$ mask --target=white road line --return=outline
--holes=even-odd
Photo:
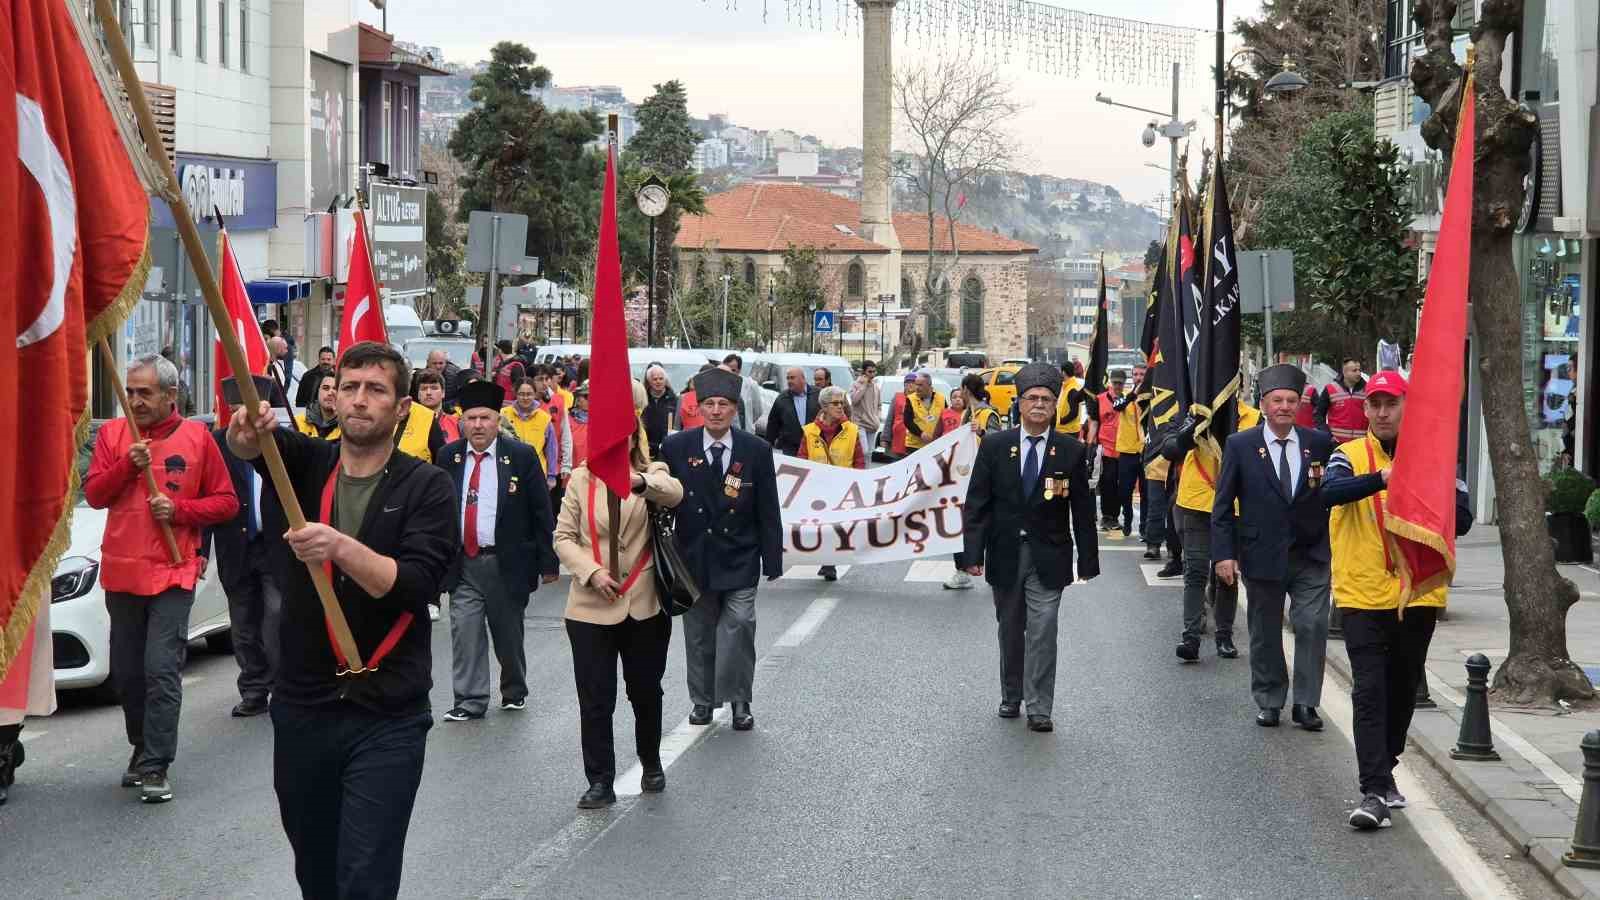
[[[806,609],[773,644],[763,660],[800,646],[812,636],[840,603],[836,598],[818,597]],[[661,759],[663,770],[670,768],[674,761],[688,751],[707,734],[727,724],[731,715],[730,708],[725,705],[715,712],[711,723],[703,726],[690,724],[687,717],[661,740]],[[642,767],[637,762],[615,780],[614,789],[619,797],[641,794],[640,782],[643,774]]]
[[[186,687],[203,682],[206,676],[200,675],[184,675],[181,679],[181,686]]]
[[[912,562],[902,581],[913,583],[942,583],[949,579],[955,571],[952,560],[919,560]]]
[[[28,731],[25,728],[19,739],[21,743],[25,744],[42,737],[50,733],[46,730]]]
[[[1491,732],[1496,739],[1509,747],[1537,768],[1575,802],[1580,802],[1582,791],[1582,782],[1577,778],[1491,713],[1490,720]],[[1441,696],[1459,708],[1464,707],[1465,698],[1442,680],[1437,674],[1427,670],[1430,691]]]
[[[1148,586],[1159,588],[1183,588],[1183,578],[1159,578],[1158,574],[1163,564],[1151,563],[1141,563],[1141,571]]]
[[[1146,549],[1144,545],[1140,544],[1128,545],[1109,545],[1101,542],[1098,546],[1099,551],[1142,552]]]
[[[795,565],[786,570],[779,580],[798,580],[821,581],[820,566],[814,565]],[[836,569],[838,577],[842,578],[854,566],[848,565],[838,565]]]
[[[1398,787],[1408,800],[1408,806],[1395,814],[1406,819],[1467,897],[1491,900],[1515,895],[1509,883],[1498,873],[1487,865],[1434,800],[1422,782],[1414,774],[1407,759],[1402,758],[1393,773]],[[1353,750],[1354,744],[1351,699],[1337,680],[1325,679],[1322,711],[1339,730]],[[1293,671],[1294,651],[1292,634],[1285,633],[1283,642],[1287,669]],[[1242,590],[1238,601],[1242,611],[1248,611],[1248,601]]]

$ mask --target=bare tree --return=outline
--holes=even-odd
[[[911,185],[925,213],[929,252],[922,300],[913,316],[927,315],[930,303],[947,301],[951,276],[961,261],[957,227],[967,194],[976,190],[985,177],[1012,171],[1020,164],[1015,138],[1005,128],[1024,106],[1012,97],[1012,87],[994,67],[978,62],[972,50],[896,70],[892,98],[900,128],[911,152],[897,159],[895,176]],[[915,329],[903,330],[902,346],[911,345]]]
[[[1524,403],[1524,384],[1506,374],[1522,371],[1521,292],[1513,258],[1512,235],[1522,204],[1531,143],[1538,126],[1536,116],[1509,100],[1501,87],[1503,56],[1510,35],[1521,27],[1524,0],[1484,0],[1472,31],[1476,133],[1471,265],[1471,305],[1482,374],[1483,414],[1489,433],[1505,577],[1504,590],[1509,616],[1509,654],[1496,672],[1492,691],[1500,702],[1529,703],[1594,697],[1594,690],[1584,672],[1569,657],[1566,632],[1566,614],[1579,598],[1577,588],[1557,571],[1544,521],[1544,496]],[[1427,53],[1413,62],[1411,77],[1417,93],[1434,110],[1421,129],[1427,143],[1449,158],[1457,128],[1464,73],[1451,52],[1451,23],[1458,9],[1455,0],[1418,0],[1413,17],[1424,32]]]
[[[1046,341],[1054,342],[1064,340],[1062,333],[1066,318],[1066,290],[1063,274],[1046,260],[1036,260],[1028,267],[1027,280],[1027,334],[1039,343],[1036,347],[1029,347],[1030,355],[1043,356],[1047,346]]]

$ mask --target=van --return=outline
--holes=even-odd
[[[744,373],[767,389],[782,393],[786,388],[786,371],[793,366],[803,368],[807,385],[813,384],[813,372],[817,367],[829,370],[834,386],[847,389],[853,383],[855,375],[850,362],[840,355],[801,353],[752,353],[743,355],[745,360]]]
[[[426,336],[423,323],[415,309],[408,305],[400,304],[389,304],[384,307],[385,327],[391,346],[403,353],[407,341]]]

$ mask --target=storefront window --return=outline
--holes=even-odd
[[[1526,387],[1527,412],[1534,430],[1534,444],[1542,474],[1559,465],[1572,465],[1573,437],[1576,421],[1578,354],[1582,331],[1580,322],[1583,242],[1537,234],[1519,237],[1517,247],[1523,291],[1523,380]]]

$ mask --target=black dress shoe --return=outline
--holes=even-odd
[[[706,725],[710,723],[712,718],[712,711],[710,706],[701,704],[696,704],[692,706],[688,721],[692,725]]]
[[[1317,713],[1314,707],[1296,704],[1292,706],[1291,714],[1293,722],[1312,732],[1323,730],[1324,722]]]
[[[732,728],[737,731],[748,731],[752,729],[754,724],[754,719],[748,702],[733,702],[732,707]]]
[[[1011,719],[1020,717],[1020,702],[1002,701],[999,705],[997,714],[1000,718]]]
[[[1044,715],[1040,715],[1030,714],[1028,717],[1027,726],[1030,731],[1039,732],[1053,732],[1053,723],[1051,717]]]
[[[1176,646],[1176,656],[1185,663],[1198,661],[1200,644],[1198,638],[1190,637],[1185,637],[1181,643]]]
[[[1143,559],[1148,560],[1159,560],[1161,557],[1161,552],[1159,548],[1151,546],[1153,547],[1147,547],[1143,554]]]
[[[666,777],[663,770],[645,771],[641,778],[641,791],[645,793],[660,793],[666,788]]]
[[[1263,709],[1258,712],[1255,720],[1258,725],[1264,727],[1278,727],[1280,722],[1280,709]]]
[[[1158,578],[1176,578],[1183,576],[1183,565],[1180,559],[1175,558],[1168,561],[1157,573]]]
[[[1239,653],[1230,636],[1219,635],[1216,639],[1216,644],[1217,654],[1219,658],[1234,659],[1238,657]]]
[[[601,782],[597,782],[590,785],[588,789],[582,796],[576,806],[581,809],[599,809],[613,805],[617,800],[612,786]]]
[[[819,567],[819,573],[822,578],[827,581],[837,581],[837,570],[835,566],[830,565]]]
[[[268,702],[263,698],[246,698],[236,705],[231,712],[232,717],[255,717],[268,711]]]

